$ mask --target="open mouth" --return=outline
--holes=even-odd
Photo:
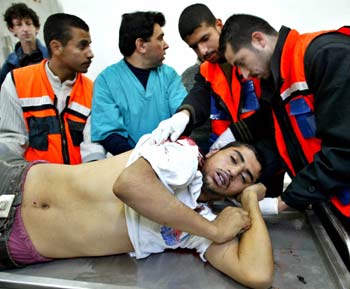
[[[229,176],[224,171],[220,170],[217,170],[214,177],[215,182],[219,187],[224,186],[222,187],[227,187],[229,184]]]

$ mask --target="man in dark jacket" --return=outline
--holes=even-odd
[[[220,47],[229,63],[238,65],[245,77],[256,77],[261,79],[263,89],[262,98],[269,102],[274,114],[275,135],[279,153],[293,181],[281,195],[280,210],[288,205],[298,209],[304,209],[310,204],[315,204],[321,201],[330,201],[342,216],[350,221],[350,136],[349,132],[350,118],[349,110],[350,106],[350,27],[343,27],[339,29],[304,34],[300,34],[295,30],[282,26],[278,32],[264,20],[256,16],[240,14],[231,16],[224,25],[220,40]]]
[[[47,49],[36,37],[38,33],[40,26],[39,18],[36,12],[23,3],[17,3],[11,5],[6,11],[4,15],[4,19],[10,32],[20,40],[15,46],[14,52],[10,53],[1,68],[0,79],[0,87],[4,80],[8,72],[9,72],[15,68],[26,66],[31,64],[38,63],[43,59],[48,57]]]

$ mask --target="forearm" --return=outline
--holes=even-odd
[[[196,77],[196,81],[193,87],[183,101],[181,105],[178,110],[186,109],[191,113],[190,125],[197,127],[203,124],[209,118],[210,114],[210,105],[211,91],[210,86],[199,73]]]
[[[115,195],[129,206],[145,217],[153,221],[163,225],[172,227],[195,235],[202,236],[211,240],[215,239],[216,235],[216,227],[210,222],[175,198],[160,181],[147,161],[142,158],[140,158],[124,170],[115,183],[113,189]]]
[[[22,108],[19,101],[13,82],[9,73],[4,82],[1,90],[0,101],[0,141],[6,143],[11,150],[15,151],[20,154],[23,154],[26,149],[28,145],[28,133],[24,121]]]
[[[273,130],[272,115],[269,107],[262,101],[260,101],[260,109],[250,116],[244,119],[230,125],[230,128],[233,134],[238,141],[250,143],[266,137],[273,137]]]
[[[243,267],[248,269],[248,272],[252,273],[259,281],[258,283],[267,284],[271,285],[274,269],[274,262],[272,246],[268,230],[259,208],[257,195],[253,190],[242,197],[242,208],[247,211],[251,219],[251,226],[242,236],[239,243],[238,256]],[[259,280],[259,276],[263,280]],[[260,276],[266,276],[264,278]]]
[[[111,153],[112,155],[116,155],[132,149],[132,146],[129,144],[127,139],[116,133],[113,133],[106,137],[101,143],[106,151]]]

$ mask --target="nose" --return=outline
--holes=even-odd
[[[227,169],[227,171],[231,178],[233,178],[239,175],[243,169],[244,169],[243,164],[234,164],[236,165],[229,166]]]
[[[250,78],[249,77],[249,73],[250,74],[248,69],[240,67],[240,69],[242,76],[246,79]]]
[[[165,50],[169,48],[169,47],[168,43],[164,40],[164,46],[163,44],[164,50]]]
[[[23,30],[28,31],[30,29],[31,25],[23,24],[22,28],[23,26]]]
[[[91,48],[92,47],[89,47],[87,53],[87,57],[90,59],[92,59],[94,56],[93,52]]]
[[[198,51],[200,58],[202,58],[207,54],[208,50],[207,45],[206,45],[203,43],[198,43]]]

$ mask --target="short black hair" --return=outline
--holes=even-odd
[[[216,18],[211,11],[207,6],[203,4],[198,3],[189,6],[184,9],[179,17],[178,26],[179,34],[184,41],[186,37],[193,34],[194,30],[201,26],[203,24],[214,27],[216,22]]]
[[[122,19],[119,31],[119,48],[122,55],[127,57],[132,55],[136,48],[135,41],[136,43],[136,39],[140,38],[147,42],[152,37],[154,30],[154,25],[159,24],[162,28],[165,24],[165,19],[164,15],[160,12],[147,11],[147,12],[138,11],[133,13],[126,13],[122,15]]]
[[[72,27],[81,29],[85,31],[89,32],[89,26],[80,18],[74,15],[63,13],[57,13],[49,16],[46,21],[44,25],[44,38],[47,49],[50,57],[52,53],[50,47],[50,42],[53,40],[58,40],[64,47],[72,37],[71,30]]]
[[[251,15],[247,14],[234,14],[227,19],[221,32],[219,44],[219,49],[223,56],[226,49],[226,45],[230,44],[235,53],[243,47],[251,47],[251,36],[253,32],[258,31],[262,32],[268,35],[276,36],[278,33],[268,22],[263,19],[256,16]]]
[[[22,3],[12,3],[12,4],[5,12],[4,16],[4,20],[6,23],[8,28],[13,28],[13,24],[12,20],[15,19],[19,19],[21,20],[26,18],[30,18],[33,22],[33,23],[36,28],[40,28],[40,23],[39,18],[37,14],[33,9],[29,8],[26,4]]]

